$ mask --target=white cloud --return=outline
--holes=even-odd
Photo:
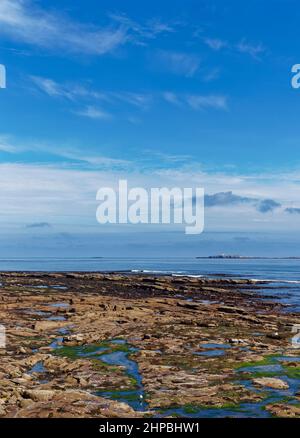
[[[152,39],[159,35],[163,33],[171,33],[175,32],[177,23],[173,24],[161,21],[161,19],[157,18],[153,18],[149,20],[144,24],[141,24],[129,18],[126,14],[116,13],[115,14],[111,13],[110,16],[114,21],[120,24],[128,29],[135,34],[145,39]],[[140,44],[144,44],[144,42],[139,40],[137,41],[134,37],[134,42]]]
[[[195,110],[201,110],[209,108],[222,110],[226,110],[227,108],[227,96],[217,95],[202,96],[198,95],[189,95],[186,99],[189,106]]]
[[[204,43],[214,51],[219,51],[226,48],[240,53],[247,54],[256,59],[266,51],[266,48],[260,43],[254,44],[249,42],[245,39],[243,39],[237,43],[229,43],[228,41],[217,38],[207,38],[209,37],[203,39]]]
[[[171,23],[162,22],[159,18],[155,18],[153,19],[152,19],[147,22],[147,26],[151,31],[154,36],[158,35],[162,33],[173,33],[176,31],[176,27],[178,24],[178,22],[173,24]]]
[[[217,51],[226,47],[228,47],[228,45],[227,41],[222,40],[217,38],[205,38],[204,41],[210,48]]]
[[[112,115],[109,113],[93,106],[87,106],[87,107],[79,111],[76,111],[75,114],[92,119],[97,120],[108,120],[112,119]]]
[[[11,153],[13,154],[18,152],[18,148],[11,142],[11,138],[8,136],[2,136],[0,134],[0,151],[2,152]]]
[[[163,98],[168,102],[177,106],[181,105],[181,102],[177,94],[173,92],[164,92],[163,94]]]
[[[67,90],[58,83],[51,79],[47,78],[39,77],[35,76],[31,76],[31,79],[36,86],[42,91],[52,97],[62,97],[66,98],[71,99],[73,98],[73,94],[72,92]]]
[[[268,231],[276,229],[299,229],[299,222],[295,221],[293,215],[289,215],[284,212],[284,208],[291,202],[299,203],[299,184],[290,178],[288,174],[245,175],[234,176],[224,173],[210,173],[197,170],[198,165],[189,166],[185,165],[178,169],[157,170],[150,167],[146,170],[140,171],[136,168],[119,170],[114,168],[114,163],[110,163],[102,170],[79,170],[72,166],[68,168],[63,166],[46,165],[2,164],[0,166],[0,197],[1,223],[13,221],[25,224],[29,223],[40,222],[77,224],[83,227],[88,222],[93,222],[97,205],[95,198],[97,190],[101,187],[117,187],[119,178],[127,178],[131,187],[204,187],[207,194],[231,191],[238,196],[263,199],[274,198],[284,205],[272,217],[268,223]],[[210,209],[206,212],[207,228],[213,224],[213,229],[230,228],[234,224],[235,229],[245,229],[249,227],[258,230],[261,226],[253,224],[262,216],[251,205],[241,204],[233,207],[221,206]]]
[[[171,104],[181,107],[187,106],[195,110],[208,109],[219,109],[223,110],[227,109],[227,97],[222,95],[206,95],[208,96],[199,95],[179,94],[171,91],[155,94],[124,91],[99,91],[88,88],[81,84],[67,83],[58,83],[52,79],[34,76],[33,75],[30,79],[39,90],[53,98],[59,98],[66,99],[73,102],[78,102],[86,104],[85,109],[73,111],[77,115],[88,117],[94,119],[108,120],[113,118],[111,112],[113,108],[121,103],[124,103],[142,110],[147,110],[153,104],[154,100],[158,101],[162,99]],[[99,102],[106,105],[110,110],[106,111],[98,107]]]
[[[73,53],[77,53],[91,55],[102,55],[113,51],[117,48],[127,43],[140,44],[145,44],[146,39],[152,39],[163,33],[175,32],[175,26],[157,19],[153,19],[142,25],[121,14],[111,14],[108,24],[102,27],[74,21],[67,16],[60,13],[50,12],[37,6],[34,0],[0,0],[0,34],[4,35],[16,41],[32,45],[57,51],[67,51]]]
[[[53,144],[48,144],[41,141],[28,142],[24,141],[21,142],[8,135],[0,135],[0,151],[15,155],[27,152],[38,152],[46,155],[56,156],[73,162],[72,165],[80,165],[83,167],[107,169],[127,169],[135,167],[131,161],[104,156],[100,151],[99,153],[93,152],[88,152],[89,148],[78,148],[65,144],[60,144],[58,147]]]
[[[36,7],[32,1],[28,0],[1,0],[0,5],[0,33],[18,41],[25,43],[56,50],[66,50],[70,52],[80,53],[94,55],[101,55],[111,51],[123,44],[127,42],[127,30],[124,26],[100,28],[90,25],[84,25],[57,14],[51,13]]]
[[[160,50],[155,57],[156,66],[160,69],[164,69],[178,75],[181,75],[187,77],[193,77],[197,71],[200,65],[200,59],[197,55],[179,52]]]
[[[111,170],[114,169],[127,169],[132,168],[133,164],[130,160],[117,159],[109,157],[103,156],[99,154],[84,152],[77,150],[73,148],[72,150],[67,148],[61,148],[59,149],[54,149],[54,151],[58,156],[83,163],[86,163],[90,165],[94,168],[98,168],[99,167]]]
[[[35,76],[31,76],[30,78],[34,85],[41,91],[51,97],[57,98],[61,98],[73,101],[88,101],[96,103],[100,101],[104,102],[107,104],[114,105],[123,102],[140,109],[147,109],[152,101],[152,96],[149,94],[134,92],[128,92],[124,91],[120,92],[106,91],[101,92],[87,87],[84,85],[77,83],[58,83],[52,79]]]
[[[146,94],[133,92],[112,92],[107,94],[112,98],[110,99],[114,98],[127,103],[131,105],[135,106],[141,109],[144,109],[148,108],[152,101],[152,97],[150,94]]]
[[[255,44],[255,45],[248,42],[244,39],[243,40],[239,42],[236,46],[236,48],[239,52],[243,53],[248,54],[255,59],[258,59],[260,55],[264,53],[266,51],[265,47],[261,44]]]
[[[198,110],[210,109],[225,110],[228,108],[227,97],[223,95],[199,95],[195,94],[191,95],[183,94],[178,94],[170,92],[163,93],[163,98],[169,103],[178,106],[182,106],[186,105],[190,108],[197,111]]]
[[[220,74],[220,69],[218,68],[214,68],[209,70],[204,74],[203,80],[206,82],[210,82],[218,78],[219,78]]]

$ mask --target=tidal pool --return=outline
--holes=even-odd
[[[200,406],[194,405],[176,406],[165,409],[152,409],[152,417],[161,417],[174,416],[196,418],[222,418],[226,417],[239,418],[265,418],[273,415],[264,408],[269,404],[283,402],[287,404],[296,402],[295,397],[299,390],[299,379],[294,367],[285,366],[283,361],[299,361],[300,357],[284,356],[266,356],[262,362],[245,364],[236,369],[236,380],[232,382],[243,386],[253,393],[261,395],[262,400],[218,407]],[[96,360],[110,366],[122,367],[126,375],[132,379],[132,387],[125,390],[116,386],[112,391],[95,391],[96,395],[129,404],[134,410],[143,412],[149,408],[145,398],[145,392],[142,379],[137,362],[134,359],[134,354],[140,350],[132,346],[125,339],[112,339],[96,344],[69,347],[61,345],[64,337],[59,337],[50,344],[56,350],[58,354],[73,358],[84,358]],[[205,350],[193,353],[210,357],[223,355],[233,346],[222,343],[205,343],[198,346]],[[272,376],[280,378],[288,384],[289,388],[280,390],[262,386],[257,386],[252,382],[255,377]],[[68,329],[60,329],[61,334]]]
[[[147,407],[142,379],[137,363],[131,358],[132,354],[138,351],[138,349],[133,347],[124,340],[120,339],[114,339],[105,341],[98,345],[89,345],[69,347],[65,347],[61,345],[63,338],[61,337],[55,340],[50,346],[57,350],[57,354],[75,359],[80,358],[95,359],[108,365],[116,366],[120,366],[124,368],[124,372],[132,379],[133,384],[131,389],[127,390],[121,390],[117,388],[113,391],[97,391],[96,394],[103,397],[126,402],[136,410],[144,411]]]

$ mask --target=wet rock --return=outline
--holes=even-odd
[[[201,305],[196,303],[192,303],[188,302],[189,303],[183,302],[177,302],[177,306],[180,307],[181,307],[191,310],[196,310],[200,308],[201,306]]]
[[[227,313],[233,313],[244,314],[248,313],[245,309],[237,307],[225,306],[221,305],[223,306],[219,306],[218,309],[219,311]]]
[[[277,403],[279,404],[271,404],[266,406],[266,410],[270,412],[273,415],[278,417],[289,418],[300,418],[300,406],[298,405],[294,405],[290,404],[288,405],[281,403]]]
[[[42,418],[56,417],[57,418],[73,418],[90,417],[107,418],[134,417],[138,415],[135,412],[130,406],[125,403],[121,403],[114,401],[91,395],[83,391],[57,391],[54,397],[51,398],[51,402],[44,400],[38,400],[34,403],[30,403],[28,406],[21,409],[19,411],[12,415],[13,417]]]
[[[54,321],[37,321],[34,325],[34,330],[39,331],[47,331],[60,328],[66,326],[67,324],[66,322]]]
[[[6,320],[9,348],[1,353],[0,378],[1,415],[21,417],[93,417],[144,416],[144,411],[135,412],[129,404],[92,395],[97,392],[112,392],[117,397],[120,390],[134,394],[142,391],[150,409],[189,405],[206,406],[220,409],[225,406],[259,402],[265,397],[264,392],[235,383],[246,364],[268,363],[272,355],[291,355],[290,328],[299,321],[298,314],[283,314],[271,303],[259,301],[255,289],[249,291],[249,283],[222,279],[198,279],[158,276],[87,273],[54,274],[28,273],[4,273],[5,285],[1,292],[0,320]],[[101,360],[102,354],[113,351],[125,355],[138,369],[141,381],[128,374],[126,366],[106,364]],[[55,315],[65,314],[69,321],[48,321],[46,315],[29,313],[23,310],[49,311]],[[209,350],[204,344],[221,344],[216,348],[223,356],[198,355]],[[41,361],[44,371],[31,373],[31,368]],[[67,309],[49,306],[58,303],[70,303],[72,307]],[[25,285],[44,285],[49,289],[29,288]],[[272,338],[265,336],[277,332],[285,336]],[[284,366],[294,372],[293,366],[283,362]],[[63,290],[52,288],[58,281]],[[111,339],[118,339],[120,344],[110,344]],[[283,402],[279,415],[285,416]],[[222,348],[227,342],[231,348]],[[261,389],[265,386],[256,384]]]
[[[258,385],[259,386],[269,387],[275,389],[288,389],[289,387],[289,385],[284,381],[278,378],[264,377],[260,378],[253,379],[254,384]]]
[[[232,344],[247,344],[247,341],[244,339],[230,338],[232,339],[228,339],[228,342]]]
[[[24,391],[22,395],[24,399],[28,398],[34,401],[48,401],[54,397],[55,393],[55,391],[51,390],[41,390],[37,389],[35,390],[28,390]]]

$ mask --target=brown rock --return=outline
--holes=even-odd
[[[288,389],[289,387],[289,385],[285,382],[282,380],[278,378],[264,377],[260,378],[253,379],[254,384],[261,386],[269,387],[275,389]]]

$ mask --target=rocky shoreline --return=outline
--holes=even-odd
[[[293,325],[300,323],[299,313],[283,312],[283,306],[275,302],[260,299],[260,285],[249,280],[215,279],[111,273],[38,273],[5,272],[0,274],[0,323],[6,327],[7,341],[6,349],[0,349],[0,417],[168,417],[172,416],[195,417],[245,416],[250,417],[300,417],[300,349],[294,348],[291,342]]]

